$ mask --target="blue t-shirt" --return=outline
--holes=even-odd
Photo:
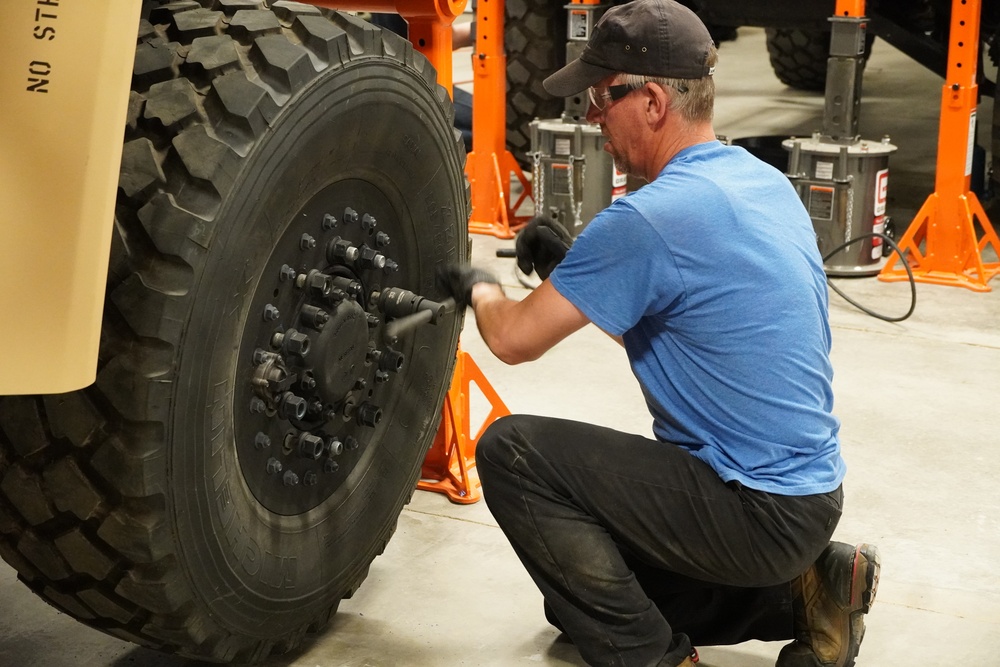
[[[715,469],[725,481],[736,480],[748,487],[787,496],[832,492],[846,473],[838,441],[839,420],[833,417],[827,287],[811,221],[787,177],[739,148],[708,141],[688,148],[674,157],[653,182],[615,202],[591,221],[551,276],[553,286],[604,331],[623,337],[627,354],[653,417],[653,432],[658,439],[680,445]]]

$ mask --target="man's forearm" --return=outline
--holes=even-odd
[[[500,286],[487,283],[477,283],[472,289],[472,307],[476,317],[477,326],[484,341],[493,353],[502,361],[509,364],[515,364],[538,358],[524,355],[516,350],[517,339],[511,326],[516,322],[519,302],[508,299]]]

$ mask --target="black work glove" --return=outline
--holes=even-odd
[[[526,274],[530,274],[533,270],[544,281],[565,256],[573,241],[572,235],[557,221],[543,216],[536,216],[517,235],[515,243],[515,252],[519,269]]]
[[[500,285],[499,280],[489,272],[466,265],[450,264],[438,268],[436,275],[436,281],[439,288],[455,299],[458,308],[464,308],[471,305],[471,294],[474,285],[478,283],[489,283]]]

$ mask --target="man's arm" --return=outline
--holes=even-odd
[[[570,334],[580,329],[591,321],[581,311],[554,288],[549,280],[545,280],[522,301],[507,299],[499,285],[486,282],[478,282],[472,287],[471,304],[475,313],[478,329],[489,348],[498,358],[508,364],[516,364],[537,359],[545,352]]]

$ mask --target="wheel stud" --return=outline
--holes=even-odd
[[[331,459],[327,459],[324,463],[324,473],[332,473],[336,472],[339,468],[339,464],[335,461]]]
[[[303,483],[307,486],[312,486],[318,484],[318,476],[315,471],[310,470],[305,473],[303,480]]]
[[[380,319],[376,316],[370,313],[366,314],[368,327],[373,328],[378,327],[380,323]]]
[[[282,478],[283,484],[286,486],[296,486],[299,482],[299,477],[291,470],[286,470]]]
[[[271,446],[271,442],[269,436],[262,432],[258,432],[255,437],[255,446],[257,450],[263,450],[268,448]]]
[[[283,282],[286,281],[293,281],[296,279],[297,275],[296,271],[293,268],[286,264],[283,264],[279,272],[279,280]]]
[[[359,441],[355,437],[351,436],[346,436],[344,443],[347,450],[352,451],[357,450],[359,446]]]
[[[283,467],[280,461],[272,457],[267,460],[266,466],[266,470],[268,474],[276,474],[282,471]]]
[[[299,439],[299,452],[302,457],[314,460],[319,459],[324,453],[326,446],[323,439],[310,433],[303,433]]]
[[[378,232],[375,237],[376,246],[380,247],[384,247],[390,244],[390,236],[384,232]]]
[[[374,230],[377,224],[376,219],[366,212],[361,219],[361,225],[363,229],[367,231],[371,234]]]
[[[316,239],[308,234],[302,234],[299,244],[300,249],[305,250],[312,249],[316,247]]]
[[[263,400],[257,397],[253,397],[250,402],[250,412],[253,414],[260,414],[264,412],[266,408],[266,405]]]
[[[390,259],[386,259],[383,269],[384,273],[390,273],[398,271],[398,264],[394,261]]]
[[[358,213],[353,209],[348,206],[345,210],[343,217],[344,221],[349,224],[357,223],[359,218]]]
[[[265,321],[272,321],[277,320],[280,316],[280,312],[274,305],[270,304],[266,304],[263,313],[263,317]]]
[[[335,216],[328,213],[324,215],[322,222],[322,229],[327,231],[332,229],[338,226],[338,222]]]
[[[283,418],[288,419],[302,419],[306,413],[307,404],[306,400],[290,392],[285,392],[282,396],[280,404],[280,413]]]
[[[328,451],[330,456],[338,456],[343,453],[344,445],[338,438],[334,437],[329,440]]]
[[[383,383],[389,380],[389,373],[381,370],[375,371],[375,379],[376,383]]]
[[[363,378],[358,378],[355,383],[354,388],[357,390],[362,390],[366,389],[368,385],[367,381]]]

